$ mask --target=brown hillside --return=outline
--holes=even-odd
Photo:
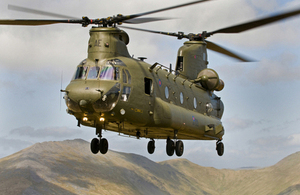
[[[82,140],[71,140],[73,141],[53,142],[47,142],[36,144],[10,156],[0,159],[0,194],[95,194],[299,194],[300,186],[300,154],[299,152],[289,156],[273,166],[266,168],[254,170],[220,170],[209,167],[202,167],[185,159],[176,159],[157,163],[139,155],[122,153],[110,151],[105,155],[93,155],[89,150],[89,143]]]

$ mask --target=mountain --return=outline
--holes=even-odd
[[[300,152],[291,155],[282,160],[275,165],[267,168],[247,170],[239,170],[217,169],[209,167],[203,167],[181,158],[157,163],[139,155],[133,154],[122,153],[111,151],[104,155],[92,155],[89,148],[89,143],[83,140],[69,140],[60,142],[46,142],[36,144],[10,156],[0,159],[0,194],[10,195],[21,194],[71,194],[177,194],[270,194],[300,194]]]

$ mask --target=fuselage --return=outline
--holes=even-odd
[[[104,121],[105,129],[135,136],[139,130],[141,137],[156,138],[154,139],[173,137],[174,130],[178,131],[178,139],[205,139],[218,138],[222,137],[224,131],[220,120],[223,113],[223,104],[220,99],[213,93],[205,90],[187,80],[173,74],[159,65],[150,71],[151,65],[136,59],[125,57],[114,58],[96,61],[85,60],[78,66],[74,77],[66,89],[67,93],[65,98],[68,108],[68,112],[76,117],[82,125],[94,127],[99,123]]]
[[[91,35],[89,43],[89,53],[88,58],[80,63],[72,80],[65,90],[66,92],[65,98],[68,109],[68,113],[75,116],[79,124],[96,128],[99,124],[104,129],[121,133],[127,135],[143,137],[154,139],[162,139],[173,138],[175,133],[177,139],[186,139],[201,140],[210,139],[221,140],[224,133],[224,129],[221,122],[221,119],[224,109],[222,101],[212,91],[208,91],[187,79],[169,71],[160,65],[153,66],[141,60],[135,59],[129,56],[126,46],[128,42],[125,35],[117,31],[103,30],[109,35],[96,34],[97,31],[102,31],[103,28],[99,29],[95,28]],[[118,50],[109,50],[114,47],[113,45],[115,37]]]

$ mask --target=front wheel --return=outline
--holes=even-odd
[[[98,138],[94,138],[91,142],[90,146],[91,150],[91,151],[93,154],[97,154],[99,151],[99,139]]]
[[[106,154],[108,150],[108,143],[107,139],[103,138],[100,140],[100,151],[102,154]]]

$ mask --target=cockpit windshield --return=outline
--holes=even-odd
[[[115,73],[114,68],[113,66],[109,66],[105,65],[107,66],[102,66],[100,73],[100,79],[105,80],[115,80]]]
[[[99,72],[100,68],[99,66],[93,66],[95,67],[91,67],[89,71],[87,79],[97,79],[98,77]]]
[[[86,66],[79,66],[77,69],[76,73],[75,74],[74,79],[85,79],[87,73],[88,67]]]
[[[75,81],[77,79],[98,79],[98,78],[102,80],[119,80],[119,68],[111,65],[105,65],[103,66],[93,66],[88,69],[88,66],[80,66],[78,67],[74,77]]]

